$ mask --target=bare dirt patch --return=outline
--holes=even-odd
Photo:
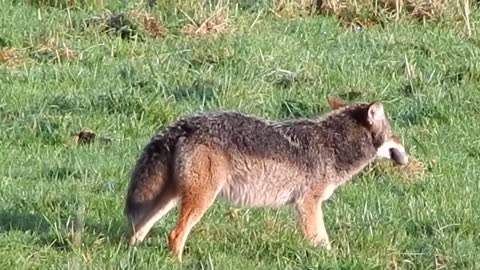
[[[107,144],[112,142],[112,139],[107,137],[102,137],[98,136],[95,132],[90,129],[86,128],[84,128],[79,132],[73,135],[72,138],[72,142],[75,144],[82,145],[91,144],[97,141],[102,143],[106,143]]]

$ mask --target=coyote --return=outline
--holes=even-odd
[[[294,205],[298,214],[299,223],[305,238],[315,245],[330,249],[329,239],[324,223],[322,202],[328,199],[334,191],[376,158],[388,158],[401,165],[408,164],[408,157],[404,148],[392,132],[388,119],[380,102],[347,104],[338,98],[328,96],[331,111],[321,116],[304,119],[296,119],[277,122],[264,120],[234,112],[208,113],[182,118],[172,125],[159,130],[146,146],[133,171],[126,198],[125,213],[132,228],[128,244],[133,245],[142,241],[155,223],[180,203],[181,207],[178,223],[168,237],[168,244],[172,253],[180,260],[188,235],[214,201],[218,195],[237,205],[252,207],[277,207],[287,205]]]

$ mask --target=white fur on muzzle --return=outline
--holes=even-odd
[[[408,156],[404,148],[400,143],[393,139],[392,139],[388,141],[387,141],[383,144],[377,149],[377,157],[390,159],[401,165],[406,165],[408,162]]]

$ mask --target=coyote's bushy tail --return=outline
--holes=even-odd
[[[177,142],[182,136],[186,136],[189,132],[187,126],[179,124],[161,129],[151,140],[145,147],[142,154],[138,160],[132,173],[127,193],[126,203],[124,212],[130,222],[137,223],[153,205],[167,185],[174,185],[171,178],[173,163],[173,157]]]

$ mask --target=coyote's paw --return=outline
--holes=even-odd
[[[134,246],[138,244],[140,241],[138,241],[135,235],[132,235],[129,239],[128,243],[130,246]]]
[[[183,246],[180,240],[179,235],[174,229],[168,237],[168,245],[172,253],[178,260],[180,263],[182,260]]]
[[[140,231],[137,232],[132,234],[129,239],[129,245],[132,246],[138,245],[140,243],[144,240],[145,236],[145,234]]]
[[[316,237],[312,242],[316,247],[321,248],[327,250],[331,250],[332,248],[329,240],[328,237]]]
[[[327,243],[323,242],[321,243],[321,247],[328,251],[330,251],[332,248],[330,243],[328,241]]]

